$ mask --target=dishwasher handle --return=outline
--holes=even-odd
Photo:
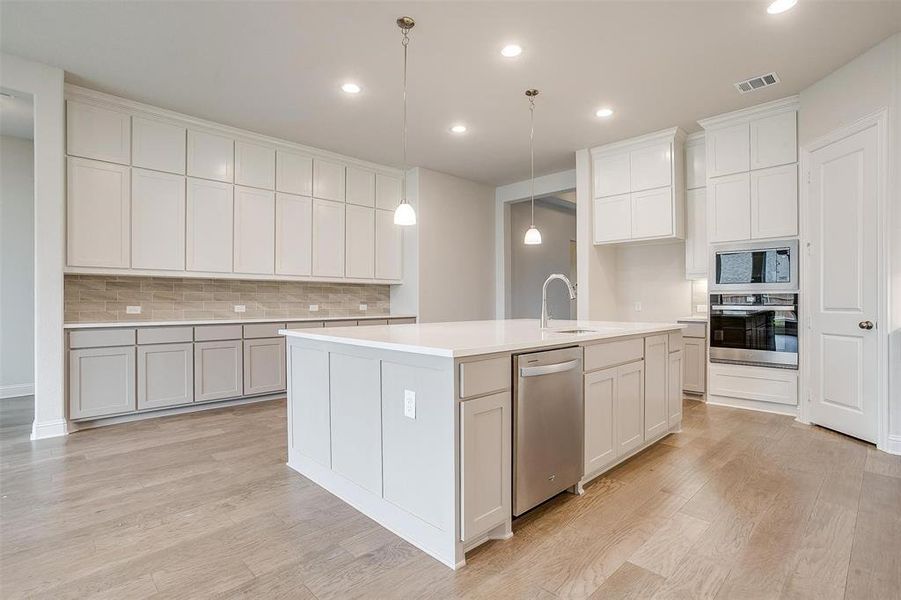
[[[576,359],[565,362],[547,365],[528,367],[520,367],[520,377],[530,377],[564,372],[569,371],[577,367],[580,363],[580,359]]]

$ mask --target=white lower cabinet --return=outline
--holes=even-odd
[[[637,361],[617,367],[617,392],[615,406],[616,440],[618,456],[622,456],[641,446],[644,442],[644,361]]]
[[[158,408],[189,403],[194,399],[193,343],[186,343],[137,346],[137,410]]]
[[[689,392],[704,393],[706,384],[706,339],[685,337],[683,341],[683,389]]]
[[[617,456],[614,407],[617,394],[617,377],[618,369],[615,367],[586,374],[584,382],[584,427],[585,431],[584,454],[584,474],[590,475],[611,464]]]
[[[668,426],[673,427],[682,420],[683,361],[683,351],[678,350],[669,353],[668,359],[667,380],[667,400]]]
[[[402,227],[393,223],[393,211],[375,210],[375,279],[399,280],[403,277],[402,244]]]
[[[461,494],[461,510],[462,514],[461,537],[463,542],[473,541],[509,519],[512,511],[511,480],[511,396],[509,391],[460,402],[462,487]]]
[[[668,387],[667,370],[668,348],[667,335],[645,337],[645,380],[644,439],[650,440],[666,432],[668,425],[668,410],[667,401]]]
[[[312,242],[312,275],[319,276],[343,277],[345,273],[345,204],[327,200],[313,199]]]
[[[132,217],[131,226],[131,266],[136,269],[185,270],[185,216],[186,206],[185,197],[186,181],[184,176],[134,168],[131,175],[132,179],[131,206]]]
[[[238,397],[243,394],[243,361],[242,340],[237,340],[198,342],[194,343],[194,353],[195,401],[202,401]]]
[[[198,179],[188,178],[187,182],[186,247],[186,268],[191,271],[212,272],[233,272],[233,237],[234,203],[233,186],[225,183]]]
[[[346,210],[345,260],[346,262],[344,276],[351,278],[357,278],[370,279],[374,277],[374,255],[373,250],[375,243],[375,209],[357,205],[347,204]]]
[[[243,395],[252,395],[284,391],[286,387],[286,372],[285,341],[283,337],[276,338],[244,339],[243,378]]]
[[[66,212],[67,234],[67,262],[68,266],[124,268],[130,267],[130,234],[131,230],[130,167],[109,163],[70,157],[67,163],[67,203]]]
[[[135,410],[135,346],[124,346],[108,348],[86,348],[69,350],[69,418],[76,419],[95,417],[130,412]]]
[[[260,274],[270,274],[274,272],[275,230],[275,200],[273,192],[236,186],[234,194],[234,272]]]

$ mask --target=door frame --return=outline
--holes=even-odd
[[[810,207],[810,169],[813,152],[838,141],[873,127],[877,134],[877,238],[878,261],[877,268],[877,384],[877,449],[898,454],[901,448],[889,448],[888,428],[889,420],[888,390],[889,316],[889,290],[890,256],[889,239],[890,218],[888,202],[888,108],[882,108],[847,125],[832,131],[810,142],[801,148],[800,160],[801,170],[799,227],[802,248],[801,289],[800,304],[805,324],[803,331],[807,332],[800,339],[800,355],[803,362],[800,380],[800,401],[798,421],[810,424],[811,410],[810,385],[812,374],[808,337],[810,333],[811,311],[813,290],[809,289],[811,265],[808,260],[811,238],[809,213]]]

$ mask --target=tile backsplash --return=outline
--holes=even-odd
[[[376,316],[390,314],[390,295],[388,285],[299,282],[88,275],[66,275],[64,282],[64,319],[66,323],[95,322],[231,319]],[[126,306],[141,306],[141,314],[126,314]],[[234,305],[245,305],[246,312],[234,313]],[[319,305],[319,312],[309,312],[310,304]],[[368,305],[365,312],[359,310],[360,304]]]

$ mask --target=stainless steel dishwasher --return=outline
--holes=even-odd
[[[573,347],[515,356],[515,368],[513,415],[513,515],[518,516],[564,490],[577,484],[582,477],[583,465],[583,414],[582,353],[580,348]]]

